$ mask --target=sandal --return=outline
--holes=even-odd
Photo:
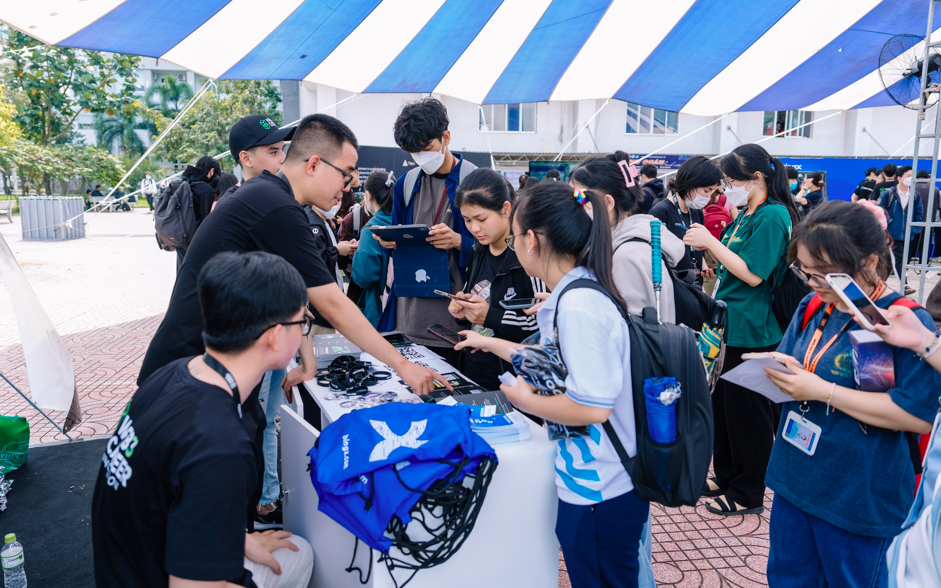
[[[724,496],[713,497],[714,502],[721,507],[717,508],[709,504],[705,504],[705,508],[712,513],[727,517],[732,516],[752,514],[761,514],[764,510],[764,506],[748,509],[745,508],[739,509],[734,501],[730,501]]]
[[[702,496],[710,498],[720,496],[721,496],[726,492],[718,485],[717,478],[713,477],[707,479],[702,492]],[[711,489],[710,482],[716,486],[715,490]]]

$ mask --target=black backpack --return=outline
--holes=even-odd
[[[189,246],[197,227],[194,206],[193,193],[188,181],[182,180],[176,180],[168,185],[162,192],[155,208],[154,217],[156,236],[158,244],[163,250],[172,251],[178,248],[185,248]]]
[[[600,291],[615,303],[629,327],[631,372],[637,451],[635,457],[629,457],[609,420],[603,426],[633,484],[636,495],[641,499],[671,507],[694,506],[701,497],[713,452],[713,418],[710,392],[694,332],[688,327],[658,322],[656,308],[646,307],[641,317],[630,316],[603,287],[593,280],[579,279],[568,284],[559,294],[560,298],[571,289],[588,288]],[[676,402],[676,418],[677,440],[668,444],[659,444],[651,438],[647,425],[644,383],[648,378],[659,378],[673,376],[680,383],[682,395]]]

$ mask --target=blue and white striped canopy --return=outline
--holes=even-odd
[[[157,57],[214,79],[302,80],[356,92],[377,93],[439,93],[478,104],[614,98],[663,109],[698,115],[714,115],[737,111],[784,110],[840,110],[893,104],[884,92],[877,71],[880,48],[894,34],[926,35],[928,0],[588,0],[5,0],[0,8],[0,20],[49,44]],[[900,59],[906,67],[921,43]]]

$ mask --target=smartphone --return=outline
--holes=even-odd
[[[529,308],[536,304],[539,300],[535,298],[525,298],[521,299],[500,300],[499,305],[505,309],[509,310],[524,309]]]
[[[373,234],[385,241],[392,241],[398,243],[431,245],[425,241],[428,236],[430,228],[426,225],[422,224],[416,224],[414,225],[371,226],[369,227]]]
[[[428,328],[428,332],[445,341],[452,345],[456,345],[464,339],[458,333],[450,329],[439,324],[435,324]]]
[[[835,292],[859,320],[861,326],[870,331],[875,331],[875,324],[887,326],[891,325],[883,313],[863,291],[850,275],[844,274],[828,274],[825,279]]]
[[[456,300],[463,300],[455,295],[439,290],[436,289],[432,291],[437,295],[447,297]]]
[[[384,339],[395,347],[401,347],[413,345],[413,343],[399,331],[390,331],[392,332],[381,333]]]

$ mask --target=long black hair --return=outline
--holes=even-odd
[[[777,158],[773,157],[761,146],[754,144],[744,144],[737,147],[722,158],[720,166],[725,176],[735,180],[744,181],[753,180],[755,171],[761,173],[765,178],[768,190],[768,198],[786,207],[790,215],[793,226],[797,225],[799,218],[797,207],[791,194],[785,165]]]
[[[629,188],[618,162],[625,161],[629,166],[630,162],[629,155],[622,151],[616,151],[615,153],[602,156],[593,156],[586,159],[579,165],[571,175],[570,179],[591,190],[604,194],[611,195],[615,203],[616,213],[615,218],[619,220],[636,212],[637,205],[642,199],[642,194],[636,183]],[[606,210],[605,206],[598,210]]]
[[[516,199],[516,192],[502,174],[490,168],[478,168],[466,176],[457,190],[455,203],[459,209],[466,205],[476,206],[492,211],[501,212],[506,202],[513,204]]]
[[[798,248],[802,245],[812,257],[833,272],[862,277],[874,283],[876,277],[883,280],[889,275],[890,269],[887,252],[891,246],[891,241],[872,212],[863,205],[842,201],[830,201],[814,209],[795,229],[788,250],[788,258],[791,263],[798,261]],[[874,255],[879,259],[876,269],[876,276],[862,276],[866,259]]]
[[[387,214],[391,214],[393,203],[393,195],[394,183],[386,184],[389,178],[390,173],[378,170],[374,170],[367,178],[364,186],[364,190],[369,192],[372,199],[381,210]]]
[[[555,254],[575,257],[575,264],[589,269],[597,280],[623,308],[627,306],[614,282],[612,268],[612,252],[611,231],[606,214],[594,214],[593,220],[575,197],[572,187],[562,182],[543,182],[531,188],[527,188],[518,200],[511,213],[511,223],[514,219],[522,234],[530,230],[537,234],[537,242],[535,246],[539,249],[541,236]],[[595,211],[606,210],[603,198],[596,193],[589,190],[584,193]]]
[[[668,191],[677,194],[677,198],[686,198],[688,193],[697,188],[717,186],[722,181],[723,177],[722,171],[716,162],[701,155],[697,155],[689,159],[682,164],[675,175],[668,180]]]

